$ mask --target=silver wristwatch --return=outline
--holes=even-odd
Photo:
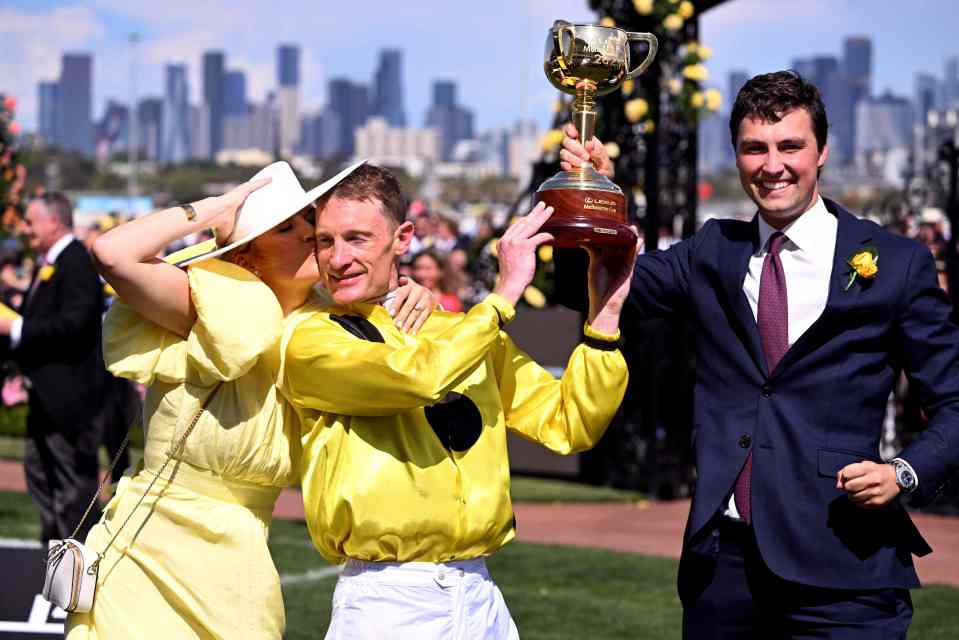
[[[918,482],[918,478],[915,472],[909,464],[902,459],[896,458],[890,462],[895,471],[896,482],[903,494],[909,494],[916,489]]]

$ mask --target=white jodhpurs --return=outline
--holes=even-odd
[[[438,564],[420,562],[406,563],[373,563],[349,560],[340,576],[334,593],[331,623],[325,640],[518,640],[519,636],[500,591],[490,577],[483,559]]]

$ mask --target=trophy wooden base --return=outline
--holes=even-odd
[[[580,189],[571,188],[542,190],[536,193],[535,202],[542,202],[554,208],[554,213],[540,230],[554,235],[553,246],[570,248],[592,246],[599,248],[626,248],[635,246],[638,236],[624,221],[627,215],[624,195],[604,190]]]

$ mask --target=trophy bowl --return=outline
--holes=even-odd
[[[558,20],[549,31],[545,46],[544,70],[549,81],[560,91],[575,96],[573,107],[573,123],[582,142],[593,138],[596,119],[595,96],[606,94],[620,87],[625,80],[638,76],[653,62],[659,44],[653,34],[628,32],[615,27],[571,23]],[[637,235],[626,223],[626,201],[622,190],[610,180],[595,170],[589,162],[573,170],[559,172],[542,184],[535,195],[535,201],[554,207],[554,213],[541,229],[554,235],[553,245],[560,247],[628,247],[636,244]],[[630,42],[645,41],[649,47],[644,59],[637,67],[630,69]]]

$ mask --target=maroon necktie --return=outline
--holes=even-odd
[[[776,232],[770,236],[768,250],[763,263],[760,285],[757,318],[758,330],[766,359],[768,372],[772,373],[788,348],[788,311],[786,282],[780,254],[787,237],[780,232]],[[736,507],[742,519],[747,523],[751,523],[751,480],[752,460],[750,452],[736,481],[734,492]]]

